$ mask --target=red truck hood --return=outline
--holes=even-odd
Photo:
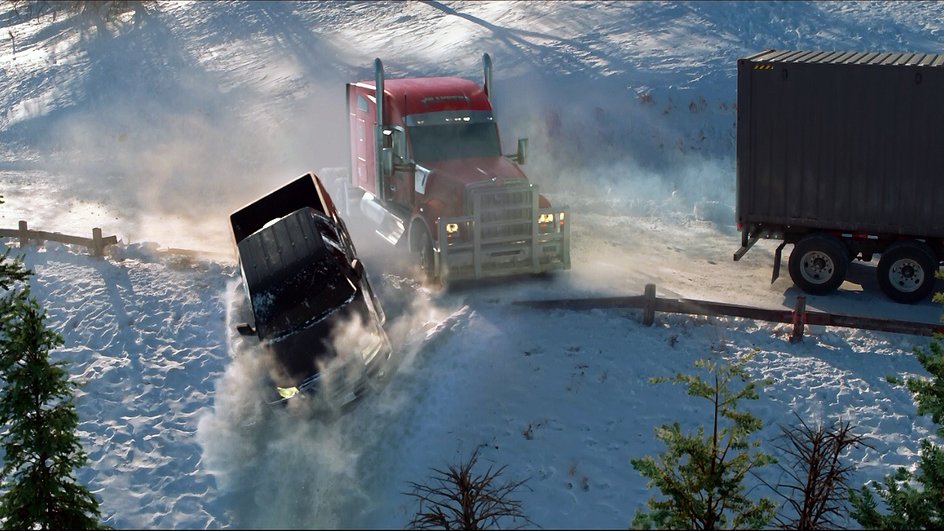
[[[476,158],[456,159],[421,163],[419,164],[437,174],[437,179],[447,179],[463,185],[475,182],[496,178],[500,180],[505,179],[522,179],[527,177],[514,163],[503,157],[485,157],[483,158]]]

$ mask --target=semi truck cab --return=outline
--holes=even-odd
[[[351,173],[345,205],[357,202],[361,211],[376,224],[378,234],[393,245],[403,244],[413,253],[427,280],[450,280],[569,269],[570,222],[567,207],[553,207],[519,167],[527,159],[527,139],[519,139],[517,153],[503,156],[498,126],[491,104],[491,59],[484,54],[485,81],[483,85],[458,77],[385,79],[382,61],[375,59],[375,79],[347,84]]]

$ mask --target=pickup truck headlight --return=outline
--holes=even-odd
[[[293,387],[287,388],[277,387],[277,390],[280,396],[285,399],[289,399],[295,396],[299,391],[297,387]]]
[[[539,217],[538,222],[539,224],[543,224],[552,223],[553,221],[553,214],[541,214]]]

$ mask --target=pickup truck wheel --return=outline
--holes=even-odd
[[[822,295],[833,291],[839,287],[845,279],[850,261],[849,254],[845,246],[835,237],[823,234],[815,234],[805,237],[795,244],[789,259],[789,271],[794,284],[807,293],[815,295]]]
[[[938,261],[926,244],[916,241],[903,241],[894,244],[882,253],[877,268],[877,280],[880,287],[887,297],[896,302],[907,304],[912,304],[922,300],[929,296],[933,288],[935,280],[935,273],[938,268]]]

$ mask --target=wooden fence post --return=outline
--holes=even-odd
[[[92,239],[93,246],[92,250],[93,256],[100,257],[104,256],[104,246],[102,234],[102,229],[97,227],[92,229],[93,236]]]
[[[655,284],[645,284],[645,303],[643,317],[643,324],[650,327],[654,322],[656,298],[655,296],[656,290]]]
[[[807,319],[805,305],[805,296],[797,296],[797,298],[792,318],[793,330],[790,339],[791,343],[802,341],[804,333],[804,329]]]
[[[19,242],[21,248],[25,247],[29,243],[28,232],[27,221],[23,220],[19,220]]]

